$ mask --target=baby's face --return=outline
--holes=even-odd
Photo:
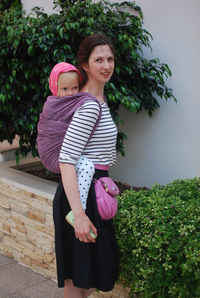
[[[59,75],[58,80],[58,89],[57,96],[59,96],[61,97],[73,95],[79,92],[79,74],[74,71],[70,71],[72,72],[63,73]]]

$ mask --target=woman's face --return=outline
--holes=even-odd
[[[91,80],[101,84],[104,84],[109,81],[113,73],[114,69],[114,57],[113,53],[111,49],[108,45],[99,45],[94,48],[90,55],[88,63],[84,64],[83,68],[86,72],[89,80]]]

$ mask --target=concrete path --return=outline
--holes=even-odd
[[[40,275],[35,273],[30,269],[20,265],[15,261],[7,257],[0,255],[0,298],[63,298],[63,289],[59,289],[54,281],[51,280]],[[101,294],[95,293],[89,297],[93,298],[103,297]]]

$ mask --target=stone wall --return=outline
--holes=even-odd
[[[39,178],[15,169],[11,168],[15,162],[1,162],[0,165],[0,253],[13,258],[21,264],[30,268],[35,272],[56,281],[56,264],[54,246],[54,230],[52,214],[52,201],[57,185],[56,183]],[[106,293],[99,293],[99,297],[120,297],[122,298],[129,297],[128,290],[117,284],[113,291]],[[30,160],[24,162],[25,168]],[[33,160],[38,162],[38,158]]]
[[[52,279],[56,279],[56,268],[54,248],[54,230],[52,218],[52,200],[34,193],[23,190],[20,186],[13,185],[4,181],[0,180],[0,221],[1,239],[0,250],[2,251],[8,256],[12,257],[20,263],[32,269],[32,270]]]

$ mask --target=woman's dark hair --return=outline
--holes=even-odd
[[[114,47],[111,41],[102,33],[95,33],[85,38],[80,45],[78,49],[77,56],[77,65],[82,77],[81,87],[82,87],[87,83],[88,79],[87,75],[83,68],[83,65],[84,63],[88,63],[91,53],[96,46],[103,45],[108,45],[113,53],[114,57],[115,55]]]

